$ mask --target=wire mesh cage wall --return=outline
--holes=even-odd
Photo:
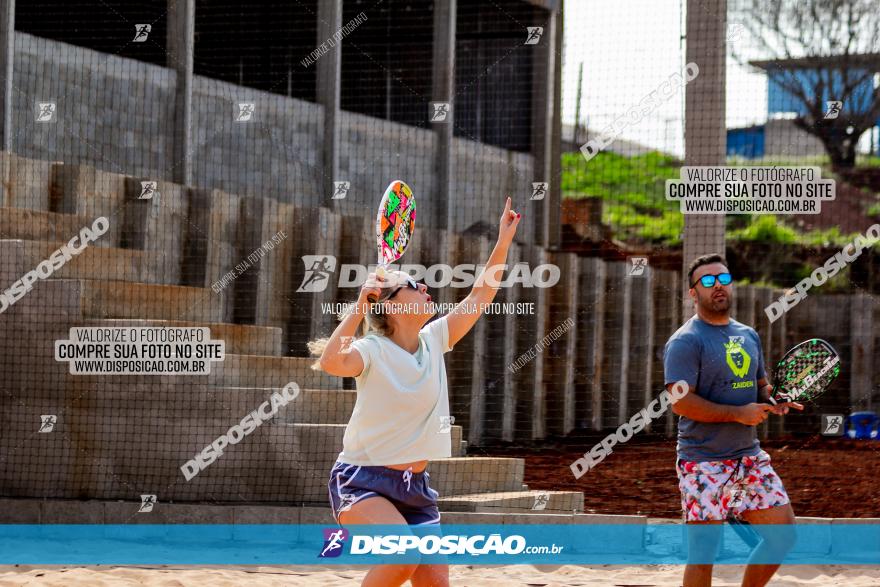
[[[317,370],[307,344],[333,333],[342,304],[353,301],[376,261],[375,214],[382,191],[396,178],[411,185],[418,207],[415,235],[401,263],[447,308],[464,299],[495,246],[506,195],[523,216],[494,305],[445,358],[451,416],[438,432],[449,436],[450,456],[429,465],[443,511],[543,512],[636,511],[675,517],[680,508],[674,495],[640,505],[641,494],[674,484],[676,415],[668,408],[587,476],[572,475],[571,463],[658,398],[665,387],[662,350],[670,337],[691,315],[682,267],[696,255],[723,252],[736,281],[731,316],[758,331],[768,369],[794,344],[811,336],[826,339],[840,351],[846,369],[825,396],[800,415],[771,420],[756,431],[762,439],[820,443],[823,415],[877,409],[877,381],[868,367],[875,358],[877,259],[871,248],[779,320],[769,320],[764,309],[877,220],[876,124],[863,129],[852,167],[829,159],[806,107],[782,112],[785,100],[753,101],[769,84],[765,70],[793,71],[752,37],[764,29],[748,2],[732,2],[722,13],[670,3],[652,26],[628,31],[625,43],[641,47],[609,56],[602,20],[652,8],[649,2],[612,10],[603,5],[514,0],[476,3],[406,0],[284,3],[265,0],[246,7],[230,2],[40,2],[16,6],[2,156],[0,364],[3,427],[0,432],[0,497],[13,497],[175,502],[326,504],[327,481],[357,399],[356,381]],[[664,190],[686,165],[812,165],[837,181],[837,198],[816,215],[686,215]],[[805,448],[776,460],[792,469],[811,453]],[[874,102],[859,94],[852,103],[869,110]],[[582,22],[597,34],[578,34]]]

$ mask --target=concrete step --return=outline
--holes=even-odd
[[[82,318],[118,318],[180,320],[200,322],[217,323],[222,322],[223,311],[222,292],[218,294],[207,288],[170,285],[156,285],[118,281],[79,280],[82,314]]]
[[[20,239],[34,241],[67,242],[76,235],[86,226],[91,227],[96,217],[77,214],[66,214],[19,208],[1,207],[0,212],[0,239]],[[92,244],[99,247],[112,247],[117,244],[108,239],[109,234],[105,234]]]
[[[88,408],[97,422],[112,422],[116,415],[143,415],[145,427],[161,424],[168,435],[187,434],[185,430],[200,428],[212,439],[226,432],[269,399],[281,388],[211,387],[192,375],[184,381],[179,378],[148,378],[133,376],[120,376],[113,379],[103,379],[59,389],[40,389],[34,393],[36,399],[28,405],[30,410],[43,409],[42,413],[59,415],[71,404]],[[303,424],[319,427],[332,427],[333,445],[340,448],[331,456],[335,457],[341,448],[342,438],[349,416],[339,407],[331,411],[322,412],[321,406],[352,406],[346,399],[357,392],[307,389],[262,425]],[[460,426],[452,426],[450,442],[454,456],[462,456],[462,430]],[[18,416],[25,421],[33,419],[36,415],[23,413]],[[58,431],[65,431],[66,418],[58,421]],[[340,402],[326,401],[323,396],[339,398]]]
[[[314,358],[227,354],[224,361],[213,363],[211,372],[206,378],[205,382],[212,387],[235,387],[280,388],[292,381],[302,389],[342,390],[342,378],[329,375],[321,371],[312,370],[311,365],[315,362]]]
[[[442,497],[438,500],[442,511],[456,511],[486,513],[504,512],[531,513],[583,513],[584,493],[572,491],[511,491],[503,492],[483,493]]]
[[[316,389],[302,389],[296,400],[281,408],[272,421],[276,423],[332,425],[347,425],[355,404],[357,392],[348,390]],[[217,387],[207,389],[220,411],[213,417],[232,422],[235,419],[227,414],[247,414],[271,396],[275,392],[281,392],[280,388]],[[451,428],[451,441],[453,456],[464,456],[461,426],[453,426]]]
[[[134,282],[150,284],[159,284],[168,283],[168,277],[163,271],[163,257],[154,251],[148,252],[140,250],[103,247],[94,246],[91,244],[51,274],[53,279],[81,279]],[[49,258],[52,253],[66,245],[68,241],[43,240],[0,240],[0,255],[10,257],[12,247],[21,249],[21,258],[26,272]]]
[[[441,496],[507,491],[515,480],[515,475],[519,472],[521,478],[523,461],[519,459],[484,457],[454,457],[430,462],[427,469],[430,475],[430,485],[439,492]],[[302,493],[306,502],[310,500],[319,501],[326,499],[327,491],[327,476],[342,446],[342,435],[336,437],[330,430],[333,425],[345,430],[343,425],[282,424],[271,427],[273,434],[277,434],[278,442],[285,442],[289,447],[290,426],[294,430],[302,430],[306,427],[320,426],[320,436],[308,436],[310,443],[319,441],[325,444],[310,444],[307,449],[297,453],[300,459],[294,464],[301,472]]]
[[[336,525],[325,501],[306,506],[251,504],[192,504],[163,502],[160,498],[159,504],[149,516],[154,524],[190,524],[195,522],[230,525],[237,524]],[[0,498],[0,524],[130,524],[135,522],[140,502],[139,498],[124,501],[37,499],[19,499]],[[452,512],[441,508],[442,522],[446,524],[521,524],[528,523],[569,525],[574,524],[633,525],[636,552],[643,548],[643,542],[637,538],[639,531],[649,533],[652,521],[643,516],[535,513],[531,514]],[[271,530],[267,528],[267,539],[271,537]],[[223,531],[232,532],[227,526]],[[161,536],[161,528],[156,535]],[[850,520],[840,519],[842,523]],[[229,538],[231,534],[221,537]]]
[[[50,210],[50,201],[52,193],[51,169],[53,165],[53,161],[26,158],[7,151],[1,151],[0,156],[0,180],[2,184],[0,188],[0,205],[6,207],[39,210]]]
[[[574,524],[615,525],[633,525],[634,552],[638,552],[643,547],[638,535],[647,528],[647,517],[631,515],[616,515],[572,513],[558,513],[536,512],[532,513],[510,512],[498,512],[486,513],[453,511],[445,509],[441,504],[441,523],[448,524],[475,525],[480,524],[487,525],[553,524],[565,526]],[[236,513],[243,517],[246,512],[248,523],[282,523],[321,524],[333,525],[335,523],[328,507],[318,504],[299,508],[299,518],[293,518],[296,514],[291,507],[283,512],[271,506],[236,506]],[[61,517],[62,522],[54,523],[75,523]],[[260,513],[259,508],[268,508]],[[283,513],[285,518],[277,519]]]
[[[146,476],[152,489],[163,492],[167,501],[199,501],[206,500],[317,503],[326,501],[329,473],[341,450],[345,424],[290,424],[267,421],[233,445],[226,446],[222,454],[200,471],[194,466],[195,475],[186,481],[180,468],[239,423],[246,414],[229,414],[228,419],[212,418],[208,410],[182,410],[171,418],[157,415],[157,410],[137,410],[131,403],[126,409],[119,402],[105,401],[99,394],[96,401],[76,400],[83,408],[60,412],[53,434],[32,434],[8,460],[9,467],[0,470],[0,482],[12,495],[71,498],[82,488],[70,483],[53,483],[52,488],[34,486],[31,480],[15,473],[26,468],[32,450],[56,450],[54,457],[38,463],[38,468],[49,465],[45,478],[55,480],[79,478],[96,499],[115,499],[129,497],[124,493],[134,487],[142,487]],[[441,475],[467,475],[469,471],[458,463],[451,463],[432,474],[431,482],[434,487],[448,486]],[[114,483],[98,482],[97,478],[86,478],[76,471],[97,466],[114,471]],[[504,476],[494,471],[505,463],[487,461],[482,464],[483,484]],[[39,422],[39,415],[27,413],[26,423]],[[0,420],[7,424],[13,423],[8,412]],[[468,489],[479,490],[479,485]]]
[[[312,423],[347,424],[353,410],[357,397],[357,392],[352,390],[336,390],[301,388],[300,395],[296,401],[283,408],[278,417],[280,421],[292,423]]]
[[[210,328],[212,340],[224,340],[226,353],[246,355],[258,355],[281,356],[283,351],[282,342],[282,332],[281,328],[224,323],[209,323],[173,320],[104,319],[106,320],[86,320],[75,326],[114,327],[176,327],[180,328],[193,327],[206,327]]]
[[[346,425],[351,417],[357,395],[356,391],[336,389],[300,389],[300,393],[296,400],[279,409],[273,421],[286,424],[323,424]],[[193,393],[204,393],[209,398],[207,412],[205,406],[198,406],[200,423],[213,419],[229,422],[233,421],[236,414],[242,417],[270,398],[273,393],[282,391],[280,387],[215,387],[196,384],[197,388],[191,385]],[[179,397],[179,385],[166,384],[163,389],[154,385],[153,401],[173,401],[179,405],[186,402]],[[453,425],[452,430],[454,456],[463,456],[462,448],[454,448],[461,440],[462,427]],[[126,394],[122,393],[111,397],[124,398]],[[108,391],[104,391],[102,397],[107,397]],[[189,414],[188,408],[184,413]]]
[[[300,395],[296,401],[281,409],[277,417],[279,422],[294,423],[340,424],[347,424],[353,410],[358,392],[351,390],[301,389]],[[461,426],[452,425],[451,430],[452,456],[457,457],[464,456],[466,443],[462,439],[463,430]]]
[[[163,386],[140,377],[138,382],[81,382],[63,397],[35,394],[26,402],[9,402],[0,413],[0,444],[17,443],[0,470],[0,484],[9,496],[72,498],[87,494],[97,499],[130,499],[131,493],[156,491],[162,501],[201,501],[205,500],[316,503],[326,500],[328,474],[342,447],[345,424],[285,423],[272,419],[254,428],[188,481],[180,468],[236,426],[267,397],[261,393],[252,398],[236,391],[230,398],[217,397],[225,391],[205,391],[202,383],[189,385],[176,379]],[[430,463],[431,484],[443,496],[511,491],[521,487],[524,463],[522,459],[485,457],[455,457]],[[34,433],[43,413],[57,416],[54,431],[46,434]],[[112,482],[108,482],[98,471],[112,471]],[[33,461],[32,454],[46,454],[52,457]],[[461,430],[455,427],[453,440],[460,439]],[[30,476],[19,475],[21,470],[33,470]]]
[[[442,495],[456,495],[510,491],[519,491],[523,483],[524,467],[524,460],[517,458],[495,457],[454,457],[432,461],[429,466],[432,486]]]
[[[42,396],[63,399],[75,392],[103,391],[118,388],[135,398],[140,394],[187,393],[204,395],[209,388],[261,388],[280,389],[292,381],[302,389],[341,390],[343,379],[309,368],[314,361],[310,358],[232,353],[228,350],[277,351],[277,332],[270,336],[261,334],[272,329],[222,324],[215,330],[212,322],[186,322],[212,327],[212,339],[224,339],[227,351],[222,361],[210,361],[210,373],[187,375],[124,375],[114,374],[70,375],[70,361],[56,361],[54,355],[54,340],[69,340],[71,327],[112,323],[139,323],[131,320],[107,321],[79,318],[77,310],[78,292],[76,288],[64,288],[69,291],[55,292],[64,280],[42,283],[28,296],[5,313],[3,318],[16,317],[15,321],[0,321],[0,339],[16,340],[16,347],[6,355],[7,369],[3,371],[4,389],[16,390],[23,389],[38,390]],[[48,304],[29,306],[27,302],[44,299]],[[42,312],[39,322],[34,321],[31,312]],[[264,398],[272,393],[257,392]],[[139,321],[144,324],[154,321]]]

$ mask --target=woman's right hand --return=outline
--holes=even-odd
[[[387,281],[387,278],[378,276],[376,273],[370,273],[367,278],[360,291],[358,301],[361,304],[366,302],[371,303],[375,303],[381,294],[382,288],[382,284]]]

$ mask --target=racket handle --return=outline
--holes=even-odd
[[[375,273],[378,278],[384,279],[386,276],[386,272],[383,266],[379,265],[376,269]],[[374,304],[378,301],[378,297],[375,295],[370,295],[367,300]]]
[[[731,516],[728,521],[732,528],[737,534],[750,548],[754,548],[761,542],[761,538],[751,526],[749,522]]]

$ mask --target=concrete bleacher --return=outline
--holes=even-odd
[[[79,166],[31,160],[0,152],[0,281],[5,289],[100,216],[110,219],[110,230],[0,315],[0,378],[7,393],[0,431],[4,465],[0,470],[1,497],[24,503],[36,499],[74,499],[106,510],[111,500],[138,502],[141,494],[156,494],[159,503],[235,504],[260,503],[269,506],[325,507],[327,475],[339,450],[356,394],[342,380],[311,369],[304,342],[333,330],[334,317],[321,314],[319,303],[352,297],[332,286],[317,294],[296,293],[304,272],[300,255],[329,252],[348,262],[372,262],[373,251],[360,246],[350,230],[367,224],[332,212],[159,182],[155,200],[138,200],[141,180]],[[213,339],[225,340],[226,357],[205,376],[70,376],[67,363],[54,361],[53,344],[76,326],[208,326]],[[430,463],[432,485],[440,492],[442,509],[449,512],[529,514],[537,521],[550,514],[574,515],[583,512],[583,494],[569,491],[531,492],[524,484],[524,459],[466,456],[467,445],[461,425],[451,427],[453,457]],[[302,389],[297,399],[187,483],[179,467],[271,395],[292,380]],[[211,286],[280,229],[287,238],[218,292]],[[58,421],[52,434],[34,434],[41,414],[57,414]],[[7,522],[25,514],[6,514]]]

